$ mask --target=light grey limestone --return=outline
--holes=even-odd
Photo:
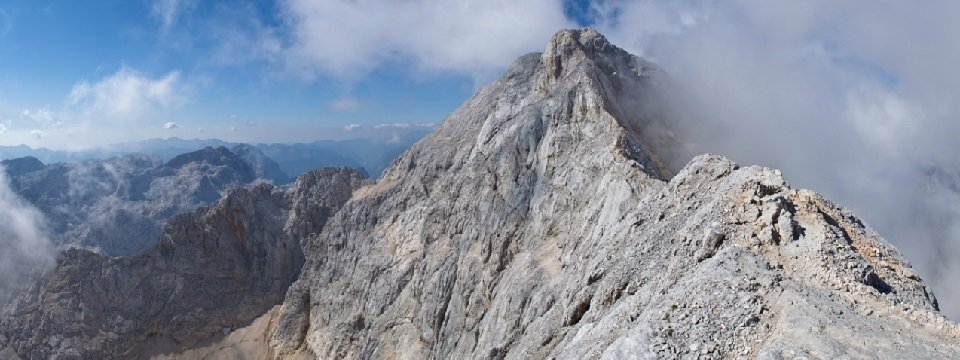
[[[938,313],[935,297],[897,251],[853,215],[811,191],[792,189],[777,170],[739,166],[717,155],[699,155],[673,177],[659,155],[678,145],[652,110],[660,69],[611,45],[598,32],[589,29],[558,32],[543,53],[521,57],[499,81],[483,89],[393,164],[378,183],[357,192],[321,233],[306,241],[303,274],[290,288],[272,333],[274,356],[332,359],[565,358],[832,358],[836,357],[953,358],[960,356],[960,331]]]

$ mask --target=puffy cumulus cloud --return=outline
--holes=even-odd
[[[43,138],[44,134],[44,132],[38,129],[35,129],[30,131],[30,135],[36,140],[39,140]]]
[[[45,219],[37,209],[22,199],[11,189],[5,169],[0,165],[0,246],[3,250],[0,254],[0,305],[9,297],[11,291],[21,286],[27,285],[34,276],[53,265],[54,259],[54,249],[47,236],[45,229]]]
[[[167,122],[163,124],[163,128],[166,129],[170,130],[179,128],[181,127],[178,123],[174,122]]]
[[[188,87],[182,79],[179,71],[172,71],[159,78],[152,78],[124,65],[115,73],[96,82],[80,81],[73,87],[67,98],[67,103],[79,109],[82,113],[105,116],[119,120],[131,121],[136,120],[145,113],[158,108],[177,105],[185,101],[184,94]]]
[[[282,16],[290,26],[291,44],[285,52],[286,59],[293,69],[308,78],[323,74],[344,78],[359,77],[389,62],[410,64],[415,70],[465,73],[484,78],[489,77],[509,64],[514,58],[527,52],[541,50],[546,40],[556,31],[571,24],[564,14],[562,1],[554,0],[467,0],[461,1],[427,0],[394,1],[384,0],[332,0],[326,1],[289,0],[281,2]]]
[[[960,154],[957,150],[956,134],[960,134],[960,68],[954,65],[960,62],[960,24],[953,15],[960,12],[960,2],[937,0],[922,3],[857,0],[840,2],[821,0],[783,3],[754,0],[708,1],[644,1],[607,0],[591,5],[595,26],[616,43],[661,65],[673,77],[676,93],[672,98],[684,139],[691,139],[689,153],[711,152],[725,154],[744,164],[757,163],[782,168],[795,185],[816,189],[856,212],[905,253],[938,294],[944,311],[955,319],[960,318],[960,291],[955,290],[955,279],[960,276],[960,266],[954,265],[960,252],[960,177],[942,177],[953,181],[931,180],[940,173],[960,174]]]

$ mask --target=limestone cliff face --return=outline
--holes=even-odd
[[[501,80],[481,90],[426,138],[401,156],[377,184],[359,190],[317,235],[306,240],[303,272],[291,288],[270,330],[273,355],[279,358],[612,358],[674,357],[686,354],[719,357],[835,356],[960,357],[960,332],[939,314],[934,296],[898,252],[850,213],[810,191],[792,189],[776,170],[739,166],[719,156],[698,156],[672,178],[659,155],[676,146],[666,124],[657,122],[655,103],[658,68],[617,48],[592,29],[561,31],[551,40],[545,52],[521,57]]]
[[[300,239],[311,233],[319,232],[329,218],[364,181],[360,173],[347,169],[321,169],[304,175],[287,190],[261,183],[251,189],[237,188],[230,190],[217,203],[169,219],[157,245],[136,256],[113,258],[75,247],[63,254],[55,270],[46,276],[27,294],[22,294],[4,313],[0,326],[7,348],[24,358],[37,359],[60,358],[144,358],[189,347],[248,323],[282,301],[289,284],[297,277],[303,260]]]

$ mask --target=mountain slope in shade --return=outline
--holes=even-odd
[[[483,89],[428,136],[400,157],[377,184],[356,194],[304,250],[307,261],[300,277],[292,286],[270,333],[273,350],[278,357],[357,358],[611,358],[704,355],[715,357],[835,357],[841,355],[907,357],[960,357],[960,331],[938,313],[936,299],[898,252],[854,216],[811,191],[792,189],[776,170],[739,166],[719,156],[699,156],[672,177],[658,156],[677,146],[667,125],[658,122],[655,109],[658,68],[615,47],[593,29],[561,31],[550,42],[544,53],[521,57],[501,80]]]
[[[112,258],[83,249],[70,249],[59,259],[56,269],[6,308],[0,326],[7,350],[32,359],[63,358],[143,358],[193,346],[202,341],[223,335],[224,330],[245,325],[281,301],[289,284],[296,278],[303,260],[299,239],[320,231],[328,219],[364,181],[361,173],[348,169],[320,169],[304,175],[287,190],[261,183],[251,189],[233,188],[216,203],[169,219],[157,245],[136,256]]]

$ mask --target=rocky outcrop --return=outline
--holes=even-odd
[[[656,118],[656,90],[660,69],[617,48],[592,29],[562,31],[552,39],[544,53],[520,57],[503,78],[480,91],[439,126],[435,132],[403,154],[377,184],[360,190],[305,247],[304,271],[290,289],[270,332],[274,356],[333,359],[400,358],[534,358],[783,357],[881,356],[903,358],[960,356],[959,329],[938,313],[935,297],[899,253],[856,217],[811,191],[792,189],[775,169],[739,166],[719,156],[699,156],[673,176],[660,156],[677,146],[667,127]]]
[[[30,359],[67,358],[141,358],[178,350],[227,333],[233,328],[245,326],[281,301],[289,285],[298,275],[303,259],[299,241],[306,233],[319,232],[329,217],[350,197],[353,190],[364,183],[362,175],[350,169],[320,169],[303,176],[287,190],[264,183],[250,189],[234,188],[215,204],[169,219],[156,246],[137,256],[113,258],[75,247],[62,255],[55,270],[46,276],[28,293],[15,300],[5,311],[0,325],[8,350]]]

